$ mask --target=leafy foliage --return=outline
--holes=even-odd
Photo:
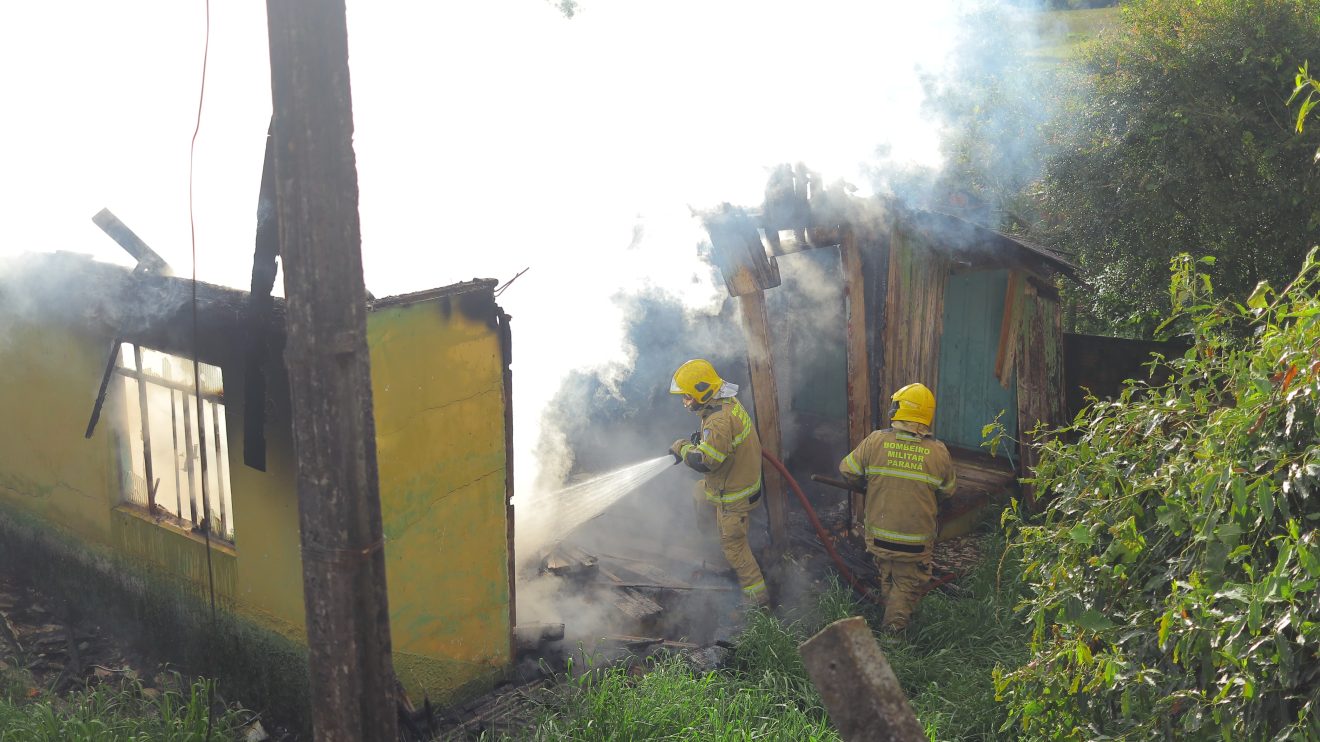
[[[1286,281],[1320,229],[1320,181],[1311,162],[1320,134],[1296,131],[1285,106],[1297,60],[1320,59],[1320,0],[1133,0],[1122,8],[1122,24],[1099,39],[1084,56],[1083,74],[1065,94],[1069,105],[1052,134],[1055,153],[1046,167],[1042,206],[1046,219],[1033,236],[1078,257],[1090,285],[1073,297],[1084,307],[1080,329],[1147,336],[1163,312],[1163,267],[1176,253],[1191,250],[1218,258],[1213,276],[1224,295],[1243,301],[1259,280]]]
[[[1031,662],[1000,674],[996,685],[1010,708],[1010,721],[1034,739],[1135,738],[1320,739],[1320,359],[1320,260],[1312,249],[1299,276],[1281,292],[1262,282],[1243,303],[1213,302],[1204,262],[1175,259],[1171,299],[1193,328],[1194,347],[1170,363],[1173,375],[1165,384],[1130,383],[1116,402],[1094,401],[1045,448],[1034,481],[1053,498],[1039,521],[1026,521],[1014,510],[1005,517],[1016,526],[1031,595],[1024,603],[1032,629]]]
[[[1308,60],[1299,70],[1295,78],[1295,87],[1293,93],[1288,102],[1290,106],[1300,98],[1296,122],[1296,131],[1301,134],[1305,129],[1305,121],[1320,104],[1320,81],[1311,76]],[[1316,161],[1320,163],[1320,149],[1316,151]],[[1301,97],[1304,92],[1306,97]]]

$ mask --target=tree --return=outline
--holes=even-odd
[[[1216,257],[1214,281],[1227,298],[1243,301],[1261,279],[1284,283],[1320,231],[1320,172],[1311,162],[1320,134],[1298,131],[1286,106],[1297,60],[1320,59],[1320,0],[1136,0],[1123,7],[1120,27],[1100,37],[1084,55],[1081,76],[1068,95],[1069,105],[1055,126],[1056,149],[1046,166],[1042,204],[1047,221],[1036,229],[1037,239],[1077,256],[1089,285],[1072,297],[1081,309],[1080,329],[1144,336],[1153,332],[1166,299],[1165,269],[1174,255],[1184,251]]]

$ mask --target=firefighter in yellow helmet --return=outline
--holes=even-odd
[[[899,389],[892,397],[891,428],[873,432],[839,464],[845,480],[866,486],[864,527],[867,550],[872,554],[878,567],[881,592],[885,604],[883,626],[888,632],[905,629],[932,576],[931,558],[936,532],[939,501],[953,494],[956,484],[956,469],[944,444],[933,437],[931,427],[935,411],[935,397],[927,387],[916,382]]]
[[[736,398],[737,386],[722,380],[708,361],[697,359],[683,363],[672,376],[670,394],[682,395],[685,407],[701,416],[701,430],[690,439],[678,439],[669,449],[676,460],[705,475],[695,492],[699,505],[699,517],[708,517],[712,509],[724,555],[737,574],[745,600],[766,606],[769,601],[764,578],[748,542],[750,512],[761,503],[761,443],[750,416]]]

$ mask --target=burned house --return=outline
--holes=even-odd
[[[149,644],[160,644],[165,659],[188,658],[257,698],[306,703],[306,632],[299,527],[288,381],[283,362],[283,300],[268,300],[268,311],[253,316],[245,292],[59,253],[18,258],[0,268],[0,419],[0,559],[67,597],[72,611],[99,612],[127,623]],[[508,318],[494,301],[494,281],[480,280],[370,302],[367,321],[394,664],[401,685],[413,698],[443,701],[489,686],[512,661],[512,473]],[[220,620],[208,615],[213,600]]]
[[[921,382],[934,391],[938,401],[934,430],[949,446],[958,467],[960,485],[953,516],[944,523],[942,538],[966,532],[979,505],[1030,472],[1036,456],[1030,433],[1039,424],[1056,425],[1066,421],[1062,316],[1056,282],[1059,277],[1075,277],[1075,267],[1051,252],[950,215],[908,208],[882,198],[858,199],[841,186],[823,188],[814,173],[784,167],[771,178],[764,204],[757,209],[726,205],[703,216],[715,257],[730,294],[740,301],[758,427],[767,451],[780,453],[779,390],[774,352],[777,318],[767,311],[765,294],[780,285],[780,261],[800,253],[836,251],[843,292],[843,346],[835,359],[845,401],[837,446],[808,464],[811,468],[836,459],[873,430],[888,425],[888,397],[906,383]],[[775,540],[784,539],[784,484],[767,472],[768,502]],[[997,422],[1006,434],[994,458],[982,446],[984,429]],[[854,497],[853,512],[857,518],[861,499]]]

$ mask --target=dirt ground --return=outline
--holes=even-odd
[[[32,682],[27,694],[33,698],[42,691],[62,695],[102,684],[134,683],[146,698],[154,698],[166,690],[186,691],[191,679],[168,665],[152,661],[111,630],[109,625],[88,614],[85,607],[65,604],[35,586],[24,583],[0,565],[0,670],[25,671]],[[263,727],[258,713],[245,731],[248,739],[282,742],[294,738],[288,731],[267,721]],[[225,700],[218,693],[214,701],[224,707]],[[21,673],[8,673],[12,679]]]
[[[0,569],[0,653],[7,663],[16,664],[30,673],[35,685],[60,693],[118,675],[131,674],[150,686],[150,677],[162,668],[147,668],[141,661],[135,661],[128,647],[112,637],[90,617],[78,617],[75,607],[62,605],[32,586],[22,584],[12,574]]]

